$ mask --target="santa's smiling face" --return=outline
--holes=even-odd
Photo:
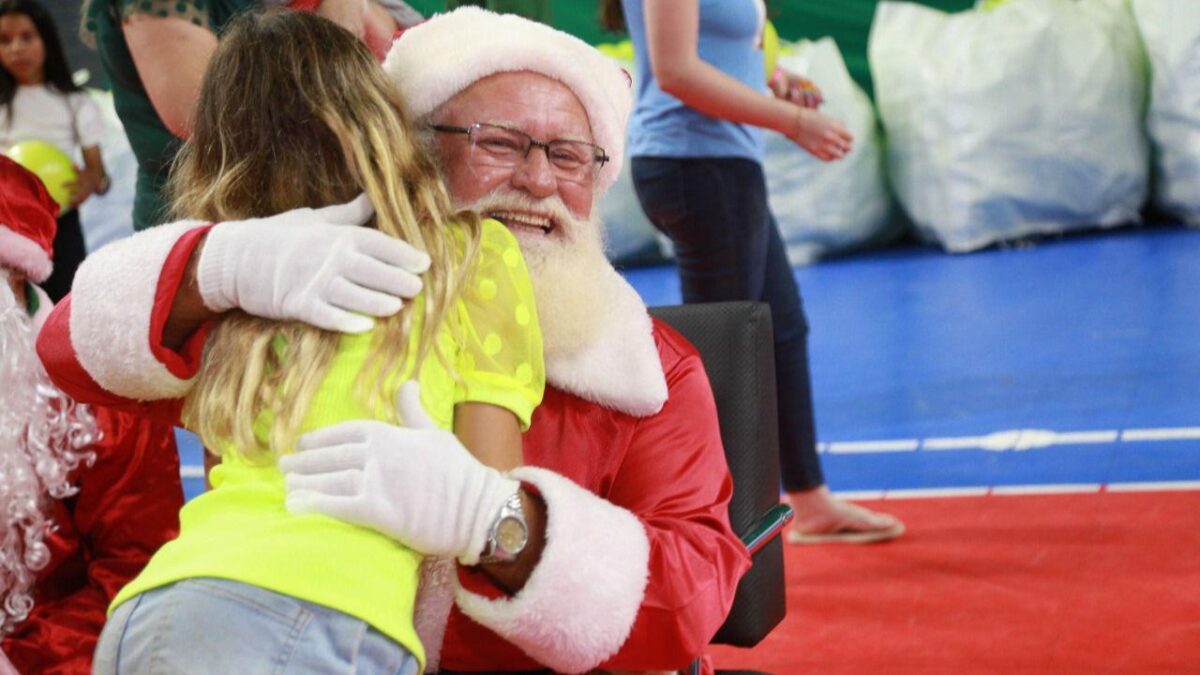
[[[591,216],[597,189],[594,170],[580,180],[552,167],[546,152],[536,145],[516,166],[496,166],[494,162],[480,161],[466,134],[441,132],[435,134],[433,149],[452,199],[459,208],[468,208],[504,224],[519,241],[533,283],[548,363],[590,347],[603,333],[603,322],[615,320],[611,312],[615,300],[624,290],[605,255],[602,226]],[[564,84],[537,73],[522,71],[491,75],[472,84],[435,111],[428,121],[441,127],[467,128],[476,123],[493,124],[515,129],[542,143],[561,139],[593,143],[586,112],[576,96]]]
[[[509,165],[480,159],[483,152],[466,134],[436,133],[435,150],[443,169],[443,177],[454,201],[461,205],[479,204],[487,197],[510,195],[516,198],[511,205],[491,203],[482,215],[502,221],[525,246],[565,245],[575,241],[576,233],[551,204],[559,204],[576,220],[587,220],[592,213],[599,165],[588,165],[587,170],[575,175],[555,166],[542,146],[532,146],[522,159]],[[430,121],[442,128],[468,128],[476,124],[494,125],[518,131],[537,142],[568,141],[593,144],[587,113],[577,97],[564,84],[538,73],[521,71],[500,73],[480,79],[449,100],[430,116]]]

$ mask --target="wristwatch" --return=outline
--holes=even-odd
[[[511,562],[523,551],[528,541],[528,528],[519,491],[511,496],[499,509],[488,532],[488,539],[483,554],[480,559],[480,564],[489,564]]]

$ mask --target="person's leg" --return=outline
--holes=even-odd
[[[813,489],[824,485],[825,481],[816,449],[816,439],[807,343],[809,329],[798,286],[774,218],[768,213],[768,244],[764,263],[765,279],[763,294],[759,299],[770,306],[774,336],[781,470],[784,488],[789,494]]]
[[[816,450],[807,349],[808,326],[797,285],[775,220],[769,209],[765,177],[759,164],[741,159],[684,159],[634,158],[631,169],[638,197],[650,221],[674,241],[684,302],[751,300],[767,302],[771,308],[775,346],[780,428],[781,468],[785,487],[797,516],[788,540],[799,543],[833,541],[876,541],[899,536],[904,527],[895,519],[834,498],[826,486]]]
[[[415,674],[416,660],[406,649],[375,631],[360,620],[325,607],[252,586],[227,580],[202,578],[186,580],[145,593],[121,605],[103,632],[96,651],[95,672],[101,675],[153,672],[162,675],[193,673],[277,673],[285,675],[322,672]]]
[[[798,286],[776,221],[772,214],[770,220],[763,301],[771,306],[775,343],[781,472],[785,489],[796,516],[787,536],[790,543],[865,543],[890,539],[903,534],[904,526],[897,519],[836,498],[826,487],[816,448],[815,428],[807,345],[808,327]]]
[[[76,270],[86,256],[86,247],[79,216],[78,209],[72,209],[58,218],[58,228],[53,244],[54,255],[53,264],[53,271],[50,277],[41,285],[51,300],[57,303],[69,292]]]

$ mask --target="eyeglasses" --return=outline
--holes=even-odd
[[[472,159],[480,164],[506,168],[515,168],[525,161],[531,149],[536,146],[544,151],[555,175],[560,178],[575,182],[586,183],[594,179],[597,171],[610,159],[603,148],[587,142],[561,139],[545,142],[536,140],[524,132],[493,124],[477,123],[466,127],[439,125],[429,125],[433,130],[441,133],[466,134],[472,149]]]

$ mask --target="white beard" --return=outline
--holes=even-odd
[[[515,192],[495,192],[469,207],[485,216],[490,212],[512,210],[535,210],[550,213],[561,231],[549,236],[519,231],[514,233],[520,245],[533,285],[547,362],[573,355],[592,346],[602,333],[602,327],[617,320],[615,296],[625,286],[605,256],[602,226],[593,218],[576,218],[557,197],[535,200]]]
[[[69,483],[70,473],[82,463],[91,464],[95,454],[83,450],[100,439],[94,417],[85,406],[78,406],[50,382],[35,352],[33,335],[27,315],[12,293],[6,272],[0,267],[0,600],[0,635],[7,634],[26,617],[33,605],[32,591],[37,572],[49,563],[50,553],[44,541],[54,525],[46,515],[48,500],[66,498],[76,491]]]

